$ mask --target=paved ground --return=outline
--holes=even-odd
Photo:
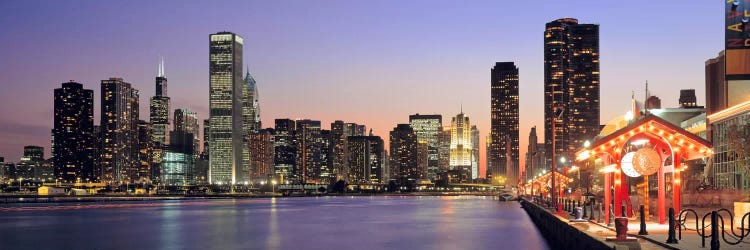
[[[650,221],[646,223],[646,228],[649,235],[641,236],[636,235],[640,229],[640,223],[638,219],[633,218],[629,220],[628,229],[628,233],[633,236],[638,238],[637,243],[615,243],[607,242],[612,246],[618,245],[617,248],[628,249],[710,249],[710,238],[705,239],[705,248],[701,247],[701,237],[696,233],[694,220],[690,219],[686,222],[686,226],[693,229],[683,230],[681,239],[678,238],[678,244],[667,244],[666,241],[668,237],[668,226],[659,224],[655,221]],[[590,209],[587,213],[593,221],[580,223],[570,223],[583,232],[603,241],[607,236],[615,236],[614,227],[608,227],[602,218],[599,223],[595,222],[599,219],[599,211],[594,211],[592,216]],[[744,241],[736,245],[730,245],[720,238],[720,249],[750,249],[750,235]],[[734,242],[738,241],[728,230],[725,234],[727,241]],[[557,215],[562,221],[568,221],[574,217],[565,215],[561,216]],[[725,223],[725,228],[730,228],[728,219]],[[735,233],[740,234],[740,230],[735,228]],[[710,234],[708,227],[705,233]]]

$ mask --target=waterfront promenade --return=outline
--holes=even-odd
[[[609,242],[605,240],[608,237],[613,237],[616,235],[614,226],[604,221],[596,209],[593,211],[587,210],[586,222],[574,222],[570,221],[575,217],[568,211],[563,211],[563,213],[556,213],[554,209],[547,207],[543,204],[533,203],[538,207],[542,209],[559,220],[565,223],[613,248],[642,249],[711,249],[711,237],[705,238],[705,247],[702,247],[702,238],[695,230],[695,220],[689,219],[684,223],[687,229],[683,228],[681,238],[676,232],[677,243],[667,243],[669,228],[667,224],[659,224],[653,221],[646,221],[646,229],[649,235],[638,235],[640,228],[640,219],[636,216],[628,219],[628,236],[636,238],[636,242],[621,243],[615,242]],[[746,249],[750,248],[750,240],[746,239],[735,246],[727,243],[719,238],[719,249]],[[731,232],[727,231],[726,236],[728,240],[733,242],[737,240],[730,236]],[[710,235],[710,226],[706,230],[706,235]],[[728,221],[725,222],[727,230],[730,226]],[[739,233],[739,229],[734,231]]]

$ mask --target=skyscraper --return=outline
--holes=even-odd
[[[352,136],[347,139],[347,147],[349,152],[348,159],[348,164],[350,167],[349,173],[351,174],[348,179],[351,183],[362,184],[381,184],[388,180],[384,175],[384,141],[378,136]]]
[[[420,174],[418,167],[417,157],[418,143],[416,135],[409,124],[398,124],[390,133],[390,145],[389,150],[390,154],[391,168],[391,172],[395,179],[403,181],[409,180],[414,181],[423,178]]]
[[[154,142],[152,141],[153,135],[153,129],[151,124],[139,119],[137,127],[137,134],[138,140],[137,144],[138,156],[137,160],[138,162],[137,171],[129,173],[131,180],[140,182],[152,180],[156,180],[160,177],[159,174],[158,167],[154,166],[153,160]]]
[[[249,173],[243,176],[243,148],[247,148],[243,145],[243,137],[246,133],[243,129],[243,92],[245,85],[242,78],[243,52],[243,39],[239,35],[229,32],[220,32],[209,36],[209,107],[210,111],[209,118],[210,122],[209,135],[209,183],[214,184],[235,184],[247,180]]]
[[[347,171],[348,173],[347,163],[348,161],[346,151],[347,153],[347,145],[346,140],[348,136],[345,133],[345,123],[340,120],[335,120],[331,125],[330,137],[331,149],[330,159],[332,171],[334,176],[338,179],[344,179],[348,177]]]
[[[543,143],[538,143],[538,139],[535,125],[531,130],[529,134],[528,147],[526,154],[525,169],[526,177],[523,181],[531,179],[540,174],[547,169],[545,166],[546,161],[545,148]]]
[[[93,107],[94,103],[93,90],[86,89],[79,83],[71,81],[62,84],[62,87],[54,90],[54,116],[52,153],[55,172],[55,178],[62,182],[74,182],[78,180],[94,180],[94,131],[93,118],[94,114]]]
[[[149,121],[152,125],[153,131],[152,135],[154,143],[158,146],[165,145],[169,142],[168,135],[170,123],[170,98],[167,94],[167,79],[164,72],[164,64],[162,59],[159,64],[157,76],[155,79],[155,95],[150,100],[150,119]]]
[[[511,162],[519,162],[519,71],[513,62],[496,62],[495,66],[491,70],[491,128],[489,138],[487,152],[487,163],[486,174],[487,178],[504,174],[507,168],[506,149],[505,137],[509,137],[511,141]]]
[[[259,98],[259,94],[256,82],[252,75],[250,74],[249,67],[244,79],[245,85],[245,89],[243,93],[243,123],[248,133],[257,131],[262,128],[261,123],[260,117]]]
[[[461,176],[471,176],[472,145],[471,136],[471,124],[468,116],[467,116],[462,112],[452,118],[451,127],[450,161],[450,169],[459,171]]]
[[[250,164],[252,176],[256,178],[263,179],[272,175],[273,174],[274,154],[274,140],[273,129],[262,129],[249,135],[249,140]]]
[[[479,132],[476,126],[472,124],[471,129],[471,137],[472,149],[471,172],[471,179],[475,179],[479,178],[479,163],[480,165],[479,157],[480,153],[479,148]]]
[[[149,120],[151,129],[151,143],[152,153],[151,157],[152,161],[152,175],[151,177],[153,181],[159,181],[161,163],[162,161],[163,151],[166,147],[169,141],[170,119],[170,98],[167,93],[167,79],[165,75],[163,58],[159,63],[155,80],[155,95],[150,98]]]
[[[575,149],[581,147],[586,140],[590,140],[598,134],[600,129],[600,92],[599,57],[599,26],[595,24],[579,24],[577,19],[571,18],[564,18],[547,23],[544,35],[544,56],[545,94],[544,100],[545,108],[544,112],[545,120],[545,144],[548,155],[552,152],[553,139],[552,122],[555,121],[555,157],[559,159],[564,156],[571,160]]]
[[[191,110],[185,109],[176,109],[174,112],[174,131],[180,131],[191,134],[190,138],[186,138],[192,140],[193,144],[192,148],[194,152],[190,153],[195,156],[198,156],[199,152],[200,144],[199,134],[200,128],[199,129],[197,114]]]
[[[275,119],[274,136],[274,172],[275,176],[281,182],[289,181],[289,183],[299,184],[301,177],[297,175],[298,171],[297,163],[296,159],[297,155],[296,128],[295,121],[290,119]]]
[[[138,132],[137,128],[139,119],[139,97],[138,90],[132,88],[130,83],[124,82],[122,78],[108,78],[110,79],[101,81],[101,133],[102,149],[101,154],[102,181],[112,184],[117,184],[131,181],[129,173],[138,172]]]
[[[305,119],[305,120],[296,120],[296,148],[297,152],[296,161],[297,161],[296,165],[299,172],[295,174],[301,176],[303,183],[321,183],[320,174],[321,176],[322,153],[321,148],[322,144],[321,127],[320,121]]]
[[[427,178],[434,180],[437,176],[438,173],[439,155],[438,156],[439,146],[438,142],[440,130],[442,126],[442,115],[424,115],[417,114],[409,116],[409,122],[417,136],[418,143],[425,143],[427,146],[427,155],[426,164]]]
[[[445,127],[441,127],[440,129],[438,141],[438,173],[442,173],[447,172],[450,168],[450,153],[451,137],[451,133],[450,126]]]

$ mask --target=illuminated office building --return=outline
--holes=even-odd
[[[296,164],[298,172],[295,175],[302,177],[302,183],[321,183],[320,177],[321,175],[322,153],[321,148],[322,144],[321,127],[320,121],[305,119],[305,120],[296,120],[296,151]]]
[[[473,144],[471,140],[471,126],[469,118],[462,112],[452,118],[451,127],[450,161],[450,170],[457,170],[461,172],[461,176],[470,176],[471,172],[472,150]]]
[[[491,70],[491,127],[489,137],[487,144],[487,162],[486,175],[489,179],[493,176],[502,175],[506,172],[507,166],[505,136],[511,139],[511,162],[518,162],[519,156],[519,70],[513,62],[497,62]]]
[[[479,168],[480,160],[479,162],[480,157],[479,144],[479,132],[476,126],[472,124],[471,129],[471,137],[472,149],[471,172],[471,179],[478,179],[479,177]]]
[[[442,127],[442,115],[424,115],[416,114],[409,116],[409,122],[415,133],[416,133],[418,142],[426,144],[427,149],[426,170],[427,178],[434,180],[436,178],[439,171],[439,144],[438,142],[440,130]]]
[[[279,178],[280,182],[298,184],[301,182],[301,176],[298,175],[297,156],[297,148],[296,125],[294,120],[288,119],[275,119],[274,136],[274,173],[277,178]]]
[[[359,184],[384,184],[388,179],[384,174],[384,141],[378,136],[350,136],[347,140],[348,162],[350,175],[348,179],[350,183]]]
[[[245,133],[243,125],[243,93],[246,86],[242,78],[243,54],[243,39],[239,35],[229,32],[220,32],[215,34],[211,34],[209,38],[209,94],[209,180],[210,184],[237,184],[248,180],[249,173],[243,164],[243,149],[246,148],[243,137]]]

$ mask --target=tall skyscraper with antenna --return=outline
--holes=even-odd
[[[152,173],[160,173],[160,167],[162,159],[162,152],[169,141],[170,121],[170,98],[167,94],[167,79],[165,75],[163,58],[161,58],[158,66],[157,75],[155,79],[155,95],[150,100],[150,121],[152,128],[153,156]],[[158,174],[154,174],[151,178],[153,180],[158,180],[159,178]]]

